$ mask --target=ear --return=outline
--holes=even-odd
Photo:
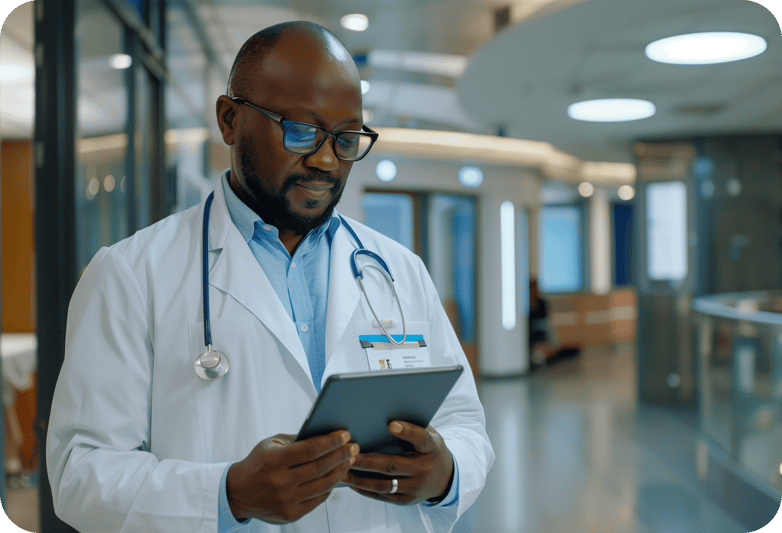
[[[217,99],[216,106],[216,111],[217,121],[224,143],[229,146],[234,144],[236,133],[236,104],[228,96],[222,95]]]

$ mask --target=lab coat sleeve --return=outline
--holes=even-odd
[[[116,250],[104,248],[96,255],[77,286],[69,308],[64,362],[54,395],[47,438],[47,462],[56,515],[82,532],[215,532],[217,528],[218,487],[226,464],[205,464],[169,459],[160,460],[150,453],[151,371],[154,356],[145,294],[127,262]]]
[[[494,453],[485,429],[485,414],[477,394],[476,386],[465,355],[437,294],[435,287],[423,264],[419,259],[419,269],[426,301],[431,341],[432,361],[436,364],[463,364],[465,370],[432,420],[431,425],[440,433],[458,466],[459,480],[457,505],[428,507],[420,505],[419,510],[425,523],[429,524],[431,530],[440,533],[448,533],[458,517],[475,502],[485,483],[487,474],[494,461]]]

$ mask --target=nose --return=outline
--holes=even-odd
[[[331,133],[327,135],[320,147],[314,152],[306,157],[304,162],[306,166],[318,169],[325,172],[330,172],[339,169],[339,160],[336,156],[334,149],[334,144],[337,140]]]

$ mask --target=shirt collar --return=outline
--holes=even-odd
[[[249,242],[254,237],[256,225],[264,225],[263,219],[243,202],[234,192],[229,183],[230,169],[226,169],[221,176],[221,181],[227,206],[233,222],[246,242]],[[330,242],[341,223],[340,217],[335,209],[327,222],[311,231],[307,236],[316,240],[326,231]],[[277,235],[276,227],[273,234]]]

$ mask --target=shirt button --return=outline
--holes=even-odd
[[[262,228],[267,231],[270,231],[271,229],[272,228],[268,225],[263,225]]]
[[[291,264],[291,268],[295,269],[296,267],[296,263],[294,260]]]
[[[301,331],[303,332],[307,332],[309,328],[307,324],[302,324],[300,327]]]
[[[330,498],[333,502],[337,502],[340,501],[341,497],[341,494],[335,490],[331,493]]]

